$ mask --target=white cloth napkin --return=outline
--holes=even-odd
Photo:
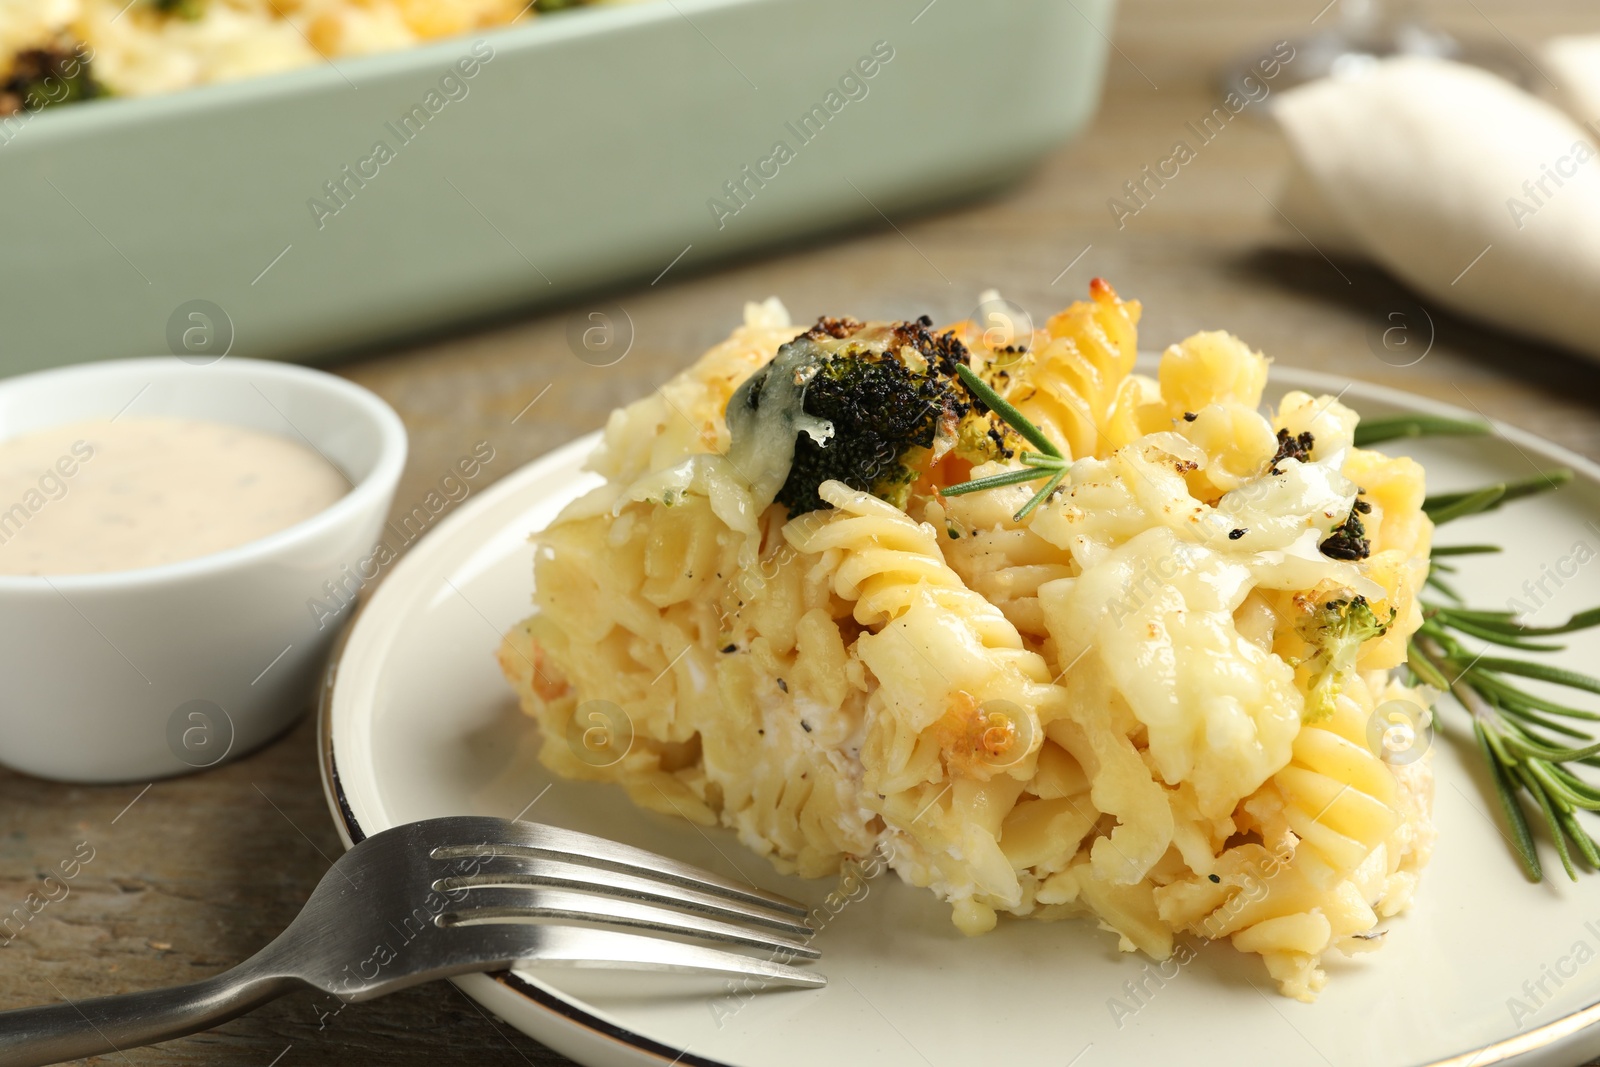
[[[1378,63],[1362,76],[1314,82],[1282,96],[1274,112],[1292,147],[1296,161],[1280,205],[1284,213],[1321,252],[1365,255],[1407,283],[1423,301],[1600,358],[1600,38],[1565,38],[1549,43],[1541,62],[1560,89],[1572,115],[1480,69],[1431,58],[1397,58]],[[1584,128],[1574,116],[1593,116],[1593,127]]]
[[[1580,121],[1590,124],[1591,136],[1600,121],[1600,36],[1576,36],[1551,39],[1544,48],[1542,70],[1556,84],[1563,106]]]

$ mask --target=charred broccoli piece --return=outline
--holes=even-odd
[[[1347,519],[1331,530],[1329,536],[1320,543],[1320,551],[1331,558],[1348,561],[1357,561],[1369,558],[1372,548],[1360,515],[1371,513],[1371,504],[1358,496]]]
[[[93,79],[88,58],[83,55],[83,45],[76,52],[36,49],[20,52],[14,58],[11,72],[0,79],[0,117],[24,111],[34,112],[47,107],[107,95],[106,89]]]
[[[920,450],[931,449],[941,422],[956,401],[949,379],[942,381],[932,373],[911,371],[896,355],[865,348],[847,348],[823,363],[805,391],[804,408],[808,413],[831,423],[834,435],[819,443],[806,434],[798,437],[790,473],[777,497],[793,516],[828,506],[817,496],[817,486],[832,478],[902,506],[917,472],[904,461]]]
[[[742,437],[753,438],[770,426],[793,438],[793,454],[775,500],[788,508],[791,517],[828,507],[816,492],[824,481],[837,480],[904,508],[913,485],[931,457],[951,448],[976,460],[1009,454],[999,433],[986,434],[987,426],[965,425],[978,407],[954,369],[969,356],[954,334],[931,334],[927,317],[911,322],[867,325],[852,319],[824,318],[804,334],[782,347],[774,360],[751,377],[729,400],[728,420],[736,455],[744,456]],[[760,410],[762,405],[799,403],[800,411]],[[771,375],[785,376],[782,382],[769,381]]]
[[[1300,635],[1315,651],[1295,664],[1309,666],[1311,675],[1303,721],[1310,723],[1324,720],[1331,716],[1347,679],[1354,669],[1362,646],[1366,641],[1384,636],[1393,622],[1397,611],[1391,608],[1388,619],[1379,620],[1364,596],[1358,595],[1348,599],[1339,598],[1326,601],[1312,615],[1300,621],[1298,628]]]
[[[1273,475],[1281,474],[1279,464],[1285,459],[1292,458],[1304,463],[1310,461],[1310,454],[1314,446],[1314,435],[1308,431],[1291,436],[1287,429],[1279,429],[1276,434],[1278,445],[1276,452],[1269,466],[1269,473]]]

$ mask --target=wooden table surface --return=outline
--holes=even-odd
[[[1041,314],[1082,295],[1095,274],[1144,302],[1143,347],[1156,349],[1202,328],[1228,328],[1281,362],[1380,382],[1484,410],[1600,460],[1600,370],[1546,348],[1445,317],[1429,355],[1400,370],[1374,357],[1366,337],[1407,294],[1374,269],[1341,263],[1342,275],[1280,221],[1266,199],[1282,182],[1287,152],[1268,122],[1236,121],[1122,230],[1105,204],[1140,167],[1165,157],[1184,124],[1217,102],[1216,72],[1243,50],[1306,31],[1326,0],[1127,0],[1119,14],[1103,107],[1087,133],[1002,195],[833,239],[799,245],[706,273],[675,272],[654,287],[601,295],[624,306],[636,325],[636,344],[622,364],[599,370],[574,359],[564,340],[567,321],[588,309],[583,303],[439,341],[386,351],[334,368],[379,393],[398,409],[410,432],[413,450],[396,502],[406,510],[476,441],[494,444],[493,478],[598,425],[612,407],[646,393],[731,329],[745,300],[779,293],[799,322],[824,313],[876,317],[964,318],[989,286]],[[74,999],[183,982],[217,972],[262,946],[291,919],[339,850],[318,780],[310,719],[279,741],[222,769],[149,786],[84,787],[47,783],[0,770],[0,912],[20,903],[80,841],[95,849],[67,898],[50,905],[0,952],[0,1008]],[[439,983],[359,1006],[303,997],[284,1000],[206,1034],[125,1055],[134,1064],[556,1064],[566,1060],[493,1019],[448,984]],[[1420,6],[1439,24],[1469,38],[1525,44],[1559,32],[1600,31],[1600,11],[1588,0],[1481,0],[1465,5],[1438,0]]]

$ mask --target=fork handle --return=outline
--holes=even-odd
[[[254,974],[244,966],[188,984],[149,991],[0,1012],[0,1063],[10,1067],[35,1067],[157,1043],[209,1029],[305,985],[295,978]]]

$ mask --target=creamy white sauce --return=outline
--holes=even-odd
[[[53,427],[0,442],[0,575],[64,575],[130,570],[199,557],[259,539],[319,513],[348,492],[348,480],[310,447],[291,438],[221,423],[187,419],[131,417]]]

